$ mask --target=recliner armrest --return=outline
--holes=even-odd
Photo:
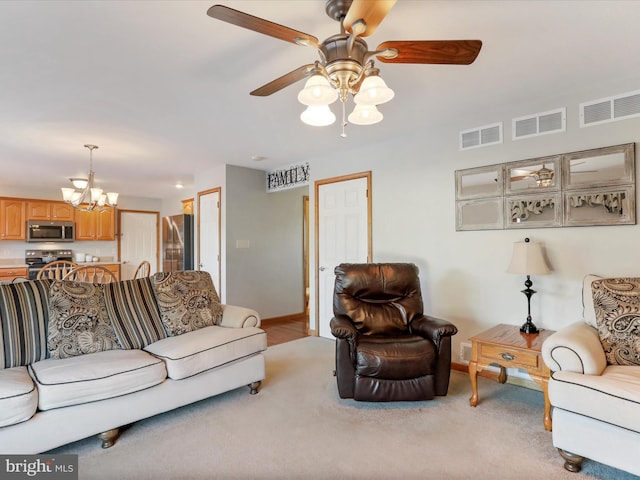
[[[542,354],[544,362],[551,371],[569,371],[592,375],[601,375],[607,365],[606,358],[597,330],[593,327],[581,321],[565,327],[548,337],[542,345]]]
[[[347,316],[343,315],[337,315],[331,319],[330,324],[331,331],[333,335],[337,338],[344,339],[354,339],[360,334],[352,322]]]
[[[446,320],[426,315],[421,316],[413,319],[410,325],[411,332],[430,339],[439,347],[442,338],[455,335],[458,331],[457,327],[450,322]]]

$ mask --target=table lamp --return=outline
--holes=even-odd
[[[538,329],[532,322],[530,307],[530,300],[535,291],[530,288],[533,284],[529,275],[543,275],[551,273],[549,267],[544,257],[542,247],[540,243],[530,242],[530,238],[525,238],[524,242],[518,242],[514,243],[512,257],[507,272],[510,273],[526,275],[525,288],[522,292],[527,296],[528,313],[526,321],[520,329],[521,332],[529,334],[539,333]]]

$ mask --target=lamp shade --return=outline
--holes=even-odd
[[[364,79],[364,80],[357,95],[355,95],[354,100],[356,104],[369,105],[379,105],[390,101],[394,96],[394,91],[388,87],[382,78],[377,75],[370,75]]]
[[[371,125],[382,121],[383,117],[382,113],[378,111],[375,105],[369,105],[357,104],[353,111],[349,116],[348,119],[350,123],[358,125]]]
[[[327,105],[318,106],[310,105],[300,116],[301,120],[305,123],[312,126],[326,126],[335,122],[336,118]]]
[[[506,272],[510,273],[528,275],[544,275],[550,273],[550,269],[545,259],[541,244],[530,242],[528,238],[523,242],[518,242],[514,243],[511,261]]]
[[[338,99],[338,92],[332,87],[327,79],[323,75],[317,74],[309,78],[305,84],[305,87],[299,92],[298,97],[299,102],[308,106],[314,106],[329,105]]]

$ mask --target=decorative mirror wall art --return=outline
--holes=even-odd
[[[635,143],[620,145],[456,171],[456,230],[474,230],[632,224],[636,224],[635,201]]]
[[[505,198],[505,213],[508,224],[506,228],[525,228],[554,227],[561,226],[562,212],[562,206],[560,192],[549,192],[534,195],[510,196]]]

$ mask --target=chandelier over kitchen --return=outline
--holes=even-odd
[[[102,189],[95,186],[94,179],[94,174],[92,166],[92,156],[93,150],[99,148],[97,145],[85,144],[84,147],[88,148],[90,152],[90,165],[88,178],[69,178],[74,188],[61,188],[64,201],[77,209],[82,210],[91,211],[96,210],[101,211],[107,208],[116,207],[119,194],[115,192],[109,192],[105,194]]]

